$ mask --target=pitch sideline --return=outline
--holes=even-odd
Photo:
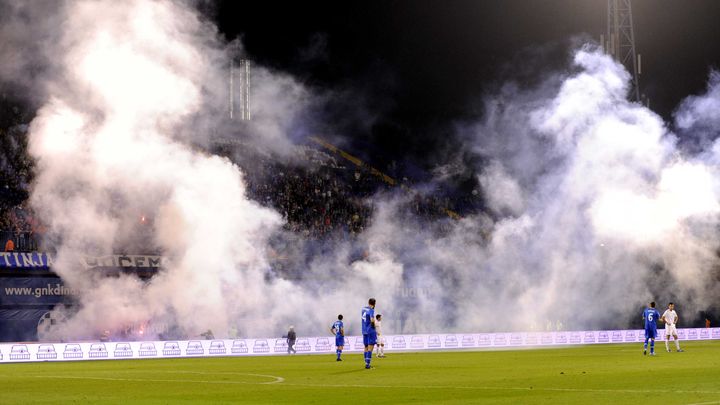
[[[410,389],[454,389],[490,391],[494,390],[503,391],[534,391],[557,392],[619,393],[640,394],[664,393],[671,394],[699,394],[720,395],[720,391],[698,390],[662,390],[612,389],[572,388],[530,387],[451,386],[445,385],[433,386],[423,385],[419,386],[407,385],[384,385],[362,384],[323,384],[301,383],[287,383],[283,377],[262,374],[227,372],[219,372],[163,371],[160,373],[171,374],[231,375],[239,375],[263,377],[273,379],[273,381],[261,382],[230,381],[194,380],[172,379],[124,378],[104,377],[57,375],[33,375],[29,377],[40,378],[117,381],[146,382],[196,383],[207,384],[230,384],[261,385],[280,384],[284,386],[342,388],[376,388],[391,389],[395,388]],[[720,402],[705,402],[704,404],[716,404]]]

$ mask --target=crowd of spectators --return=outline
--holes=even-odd
[[[244,147],[245,155],[233,157],[243,169],[249,197],[263,205],[270,206],[282,214],[286,221],[286,229],[312,240],[351,238],[363,232],[370,224],[375,207],[377,193],[403,193],[406,202],[404,209],[406,214],[420,220],[448,219],[447,200],[411,190],[406,178],[393,184],[367,166],[359,166],[311,146],[298,146],[295,157],[282,161]]]
[[[263,205],[272,207],[284,216],[286,230],[310,240],[342,239],[355,237],[368,227],[375,207],[373,196],[376,192],[407,191],[389,184],[368,169],[343,162],[339,159],[319,150],[308,147],[299,147],[294,163],[284,163],[265,155],[257,154],[246,160],[238,160],[239,165],[245,164],[244,170],[248,196]],[[39,237],[44,233],[43,226],[36,221],[26,199],[15,205],[12,198],[0,198],[0,232],[5,248],[24,251],[37,249]],[[432,196],[425,196],[414,192],[406,201],[406,213],[412,216],[431,220],[447,218],[443,201]]]
[[[364,173],[353,171],[353,179],[348,181],[342,176],[347,169],[329,164],[308,167],[283,165],[268,162],[252,171],[246,177],[248,193],[251,198],[276,209],[285,217],[287,230],[299,233],[309,238],[319,239],[329,237],[338,237],[342,235],[357,235],[366,228],[373,209],[371,201],[367,198],[373,186],[373,180]]]
[[[272,207],[284,216],[285,229],[307,240],[321,240],[351,238],[363,232],[369,225],[375,208],[373,196],[378,192],[409,192],[402,179],[399,184],[391,184],[377,172],[365,166],[360,166],[315,146],[297,146],[289,159],[285,157],[281,159],[252,147],[234,145],[219,150],[243,168],[249,197],[263,205]],[[44,232],[42,225],[36,220],[28,203],[28,192],[33,172],[33,162],[27,151],[27,123],[29,119],[25,110],[4,95],[0,95],[0,150],[0,238],[6,249],[27,251],[37,249],[40,237]],[[446,202],[428,195],[414,192],[407,199],[406,210],[409,214],[427,219],[446,218]]]
[[[27,151],[27,123],[29,119],[28,109],[16,102],[10,95],[3,93],[0,97],[0,240],[3,245],[4,250],[20,250],[25,251],[37,249],[37,236],[42,230],[27,203],[29,185],[32,180],[33,162]]]
[[[27,202],[24,202],[19,205],[10,207],[3,207],[1,211],[0,222],[0,240],[4,245],[4,251],[30,251],[37,250],[40,237],[44,231],[43,227],[32,214],[32,210],[27,207]]]

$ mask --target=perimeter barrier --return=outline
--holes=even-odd
[[[200,357],[282,355],[287,355],[287,345],[285,339],[269,338],[249,338],[245,339],[228,339],[173,341],[66,342],[60,343],[43,342],[31,343],[0,343],[0,363],[55,361]],[[598,344],[639,343],[644,341],[644,330],[604,330],[600,331],[578,331],[499,333],[419,334],[411,335],[385,335],[385,347],[388,352],[411,352],[441,350],[472,350],[533,347],[551,347]],[[298,354],[335,354],[335,346],[329,337],[298,337],[295,346]],[[680,341],[720,340],[720,328],[682,328],[677,330]],[[362,336],[347,336],[345,340],[344,353],[360,353],[363,349]],[[664,329],[658,329],[658,340],[664,337]]]

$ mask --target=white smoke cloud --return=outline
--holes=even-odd
[[[293,131],[303,124],[305,107],[313,102],[311,93],[290,76],[253,64],[251,80],[251,121],[238,130],[219,118],[227,112],[227,71],[231,57],[238,57],[238,44],[226,44],[212,26],[187,4],[180,2],[133,0],[120,4],[90,1],[61,2],[49,8],[3,4],[8,13],[4,18],[15,30],[2,53],[13,58],[0,73],[4,80],[22,82],[42,103],[30,127],[30,153],[38,162],[31,201],[38,215],[48,226],[48,240],[59,251],[53,268],[69,287],[82,292],[74,309],[56,309],[65,321],[47,331],[43,339],[90,338],[104,330],[117,331],[149,322],[158,326],[151,335],[161,330],[183,336],[195,336],[210,328],[217,336],[227,336],[232,329],[255,336],[278,334],[291,323],[308,323],[299,333],[320,330],[341,311],[361,308],[372,291],[390,292],[402,268],[381,250],[369,255],[373,267],[365,272],[360,262],[352,270],[345,255],[349,248],[340,246],[336,256],[315,259],[303,284],[274,277],[266,258],[268,237],[282,225],[280,215],[247,199],[242,172],[229,160],[200,151],[195,145],[208,145],[218,132],[228,138],[240,132],[257,147],[287,157],[291,156]],[[160,251],[167,259],[162,272],[147,282],[132,276],[106,277],[78,266],[81,254],[136,253],[149,251]],[[53,40],[24,54],[17,51],[24,46],[22,18],[30,19],[32,29]],[[30,79],[22,74],[37,67],[42,74]],[[378,264],[395,268],[388,277]]]
[[[679,133],[682,144],[689,152],[701,155],[704,161],[719,163],[717,157],[720,156],[718,143],[720,118],[719,108],[720,104],[720,72],[712,70],[708,82],[708,88],[705,94],[687,97],[680,105],[674,113],[675,125]]]
[[[32,89],[47,95],[30,128],[30,152],[37,160],[37,173],[32,196],[33,207],[49,228],[49,238],[57,242],[58,256],[54,269],[71,287],[82,291],[77,312],[66,314],[68,319],[43,338],[87,338],[107,329],[115,331],[147,322],[170,325],[184,335],[196,335],[208,329],[225,336],[232,327],[247,333],[276,333],[277,326],[263,321],[291,316],[298,310],[293,296],[307,297],[308,292],[281,280],[266,280],[269,267],[265,256],[267,237],[282,224],[278,214],[247,199],[242,173],[230,160],[208,155],[190,145],[210,138],[208,115],[224,113],[226,99],[218,96],[223,91],[229,60],[217,32],[192,9],[180,2],[134,0],[120,4],[89,1],[64,2],[49,11],[40,12],[29,6],[15,10],[39,15],[33,22],[44,32],[57,31],[53,45],[21,60],[2,73],[4,78],[15,79],[22,74],[18,66],[48,63],[48,72]],[[294,80],[258,67],[254,76],[259,112],[252,131],[269,139],[268,144],[287,150],[289,142],[283,135],[302,106],[304,91]],[[162,273],[146,283],[132,276],[102,277],[78,266],[78,255],[132,251],[157,250],[169,259]],[[153,220],[140,225],[141,215]],[[53,26],[58,19],[65,24]]]
[[[677,127],[684,130],[691,129],[696,131],[701,127],[705,127],[706,129],[717,128],[718,122],[720,118],[718,112],[720,108],[720,72],[716,71],[711,71],[708,84],[708,90],[706,94],[698,96],[691,96],[685,99],[676,112],[675,117]]]
[[[524,212],[525,202],[525,197],[521,188],[517,180],[508,175],[500,162],[494,161],[488,165],[488,166],[479,177],[479,183],[483,189],[492,191],[487,195],[487,204],[489,209],[498,214],[501,214],[507,211],[511,214],[518,214]]]
[[[522,102],[505,108],[514,113],[498,121],[480,125],[477,129],[478,151],[487,150],[485,129],[488,124],[504,138],[503,146],[523,156],[530,171],[538,174],[528,183],[526,173],[516,175],[528,202],[524,211],[496,222],[487,251],[489,263],[517,288],[514,300],[522,302],[535,313],[520,320],[529,325],[533,317],[571,319],[579,326],[613,325],[613,318],[629,319],[643,302],[655,299],[662,302],[675,296],[683,298],[691,313],[710,303],[718,286],[713,277],[714,250],[718,243],[717,232],[710,230],[717,224],[718,204],[718,174],[715,165],[689,156],[682,156],[676,146],[676,138],[657,115],[643,107],[626,100],[628,74],[610,58],[590,49],[582,49],[574,57],[580,71],[564,80],[558,91],[550,97],[535,93],[532,102],[525,102],[527,94],[517,97]],[[500,195],[488,198],[491,208],[507,193],[508,178],[496,175],[498,164],[488,166],[483,176],[486,193]],[[654,280],[656,265],[665,268],[662,280]],[[516,193],[512,193],[505,204],[516,205]],[[510,153],[511,168],[521,170],[513,159],[517,154]],[[498,142],[498,137],[490,137],[490,142]],[[528,148],[539,143],[541,148]]]
[[[269,232],[281,222],[276,214],[247,201],[240,171],[230,161],[193,151],[175,139],[175,131],[202,107],[202,85],[216,69],[210,63],[217,58],[218,46],[199,47],[200,40],[213,41],[207,28],[193,11],[169,2],[132,1],[116,7],[97,2],[68,2],[63,11],[68,17],[58,45],[64,49],[62,63],[63,75],[51,82],[51,99],[41,108],[31,126],[31,152],[39,162],[32,202],[61,244],[55,269],[71,286],[85,292],[80,298],[80,311],[59,329],[50,332],[63,337],[81,337],[91,331],[113,329],[154,319],[178,324],[187,332],[196,334],[208,327],[221,332],[228,330],[229,316],[248,303],[249,297],[225,285],[252,282],[266,265],[260,248]],[[158,248],[171,259],[165,272],[145,285],[133,277],[101,278],[78,269],[76,257],[80,253],[112,252],[125,248],[144,231],[135,225],[142,214],[154,218],[155,236],[141,242]],[[226,308],[229,302],[237,303],[237,307]]]
[[[487,103],[485,119],[472,128],[472,149],[487,161],[479,177],[493,221],[484,215],[465,218],[439,234],[392,214],[376,217],[373,227],[383,228],[383,249],[394,253],[393,263],[403,265],[402,283],[427,293],[393,303],[402,307],[404,331],[463,330],[519,330],[545,327],[548,321],[572,329],[632,326],[644,305],[651,300],[680,302],[689,319],[712,304],[719,286],[715,276],[720,184],[717,167],[707,153],[696,156],[683,154],[677,147],[677,139],[658,115],[640,105],[626,101],[629,73],[609,57],[589,47],[575,52],[575,73],[561,78],[553,75],[537,88],[523,90],[509,84]],[[713,119],[716,110],[697,107],[714,103],[712,89],[706,96],[686,101],[684,112],[698,122]]]

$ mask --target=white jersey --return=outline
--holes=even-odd
[[[673,310],[669,310],[669,309],[664,312],[662,316],[665,320],[666,325],[675,325],[676,322],[678,317],[675,311]]]
[[[377,342],[378,346],[386,344],[385,343],[385,338],[383,335],[382,330],[382,326],[381,321],[376,319],[375,322],[375,328],[377,335]]]

